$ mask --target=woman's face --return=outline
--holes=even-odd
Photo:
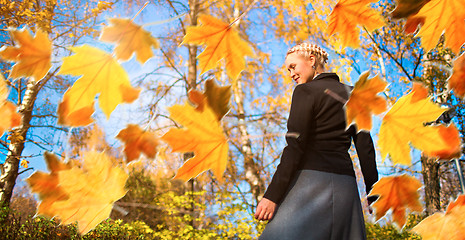
[[[295,53],[292,53],[287,56],[285,61],[285,65],[290,74],[290,77],[299,84],[305,83],[312,80],[314,76],[315,72],[312,67],[314,64],[315,59],[313,56],[309,59],[305,59],[304,57],[299,54]]]

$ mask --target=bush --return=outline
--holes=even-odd
[[[410,231],[413,227],[419,223],[425,216],[419,215],[415,215],[411,214],[413,215],[409,215],[407,222],[404,228],[400,229],[396,226],[392,224],[388,224],[384,225],[370,223],[366,223],[367,239],[380,240],[421,240],[420,236]]]

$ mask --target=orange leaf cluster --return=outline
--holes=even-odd
[[[9,29],[13,39],[17,45],[16,47],[3,47],[0,50],[0,57],[4,59],[17,62],[12,69],[9,78],[16,79],[22,77],[32,77],[37,81],[43,78],[47,73],[51,67],[51,61],[52,43],[48,38],[47,34],[38,29],[34,38],[32,37],[29,31],[25,28],[21,30]]]
[[[158,141],[154,134],[143,130],[137,125],[133,124],[129,124],[126,128],[120,131],[116,137],[125,143],[125,147],[124,150],[126,157],[127,162],[129,162],[139,158],[140,154],[143,153],[149,158],[154,158],[157,152]]]
[[[360,77],[351,93],[350,97],[345,106],[346,108],[346,116],[348,127],[355,120],[358,130],[371,130],[372,126],[371,114],[379,114],[386,111],[387,104],[385,99],[377,95],[378,93],[383,91],[388,84],[377,76],[376,76],[368,80],[369,72],[364,72]]]
[[[373,0],[339,0],[333,9],[329,17],[329,23],[327,32],[330,36],[337,33],[342,42],[343,46],[347,46],[356,48],[359,47],[359,35],[360,31],[357,27],[357,25],[361,25],[367,29],[370,32],[384,25],[381,15],[367,5],[377,1]]]
[[[6,130],[16,126],[19,126],[21,119],[21,115],[17,113],[16,109],[16,105],[7,100],[9,92],[7,87],[5,81],[4,77],[0,74],[0,113],[2,116],[0,119],[0,136],[2,136],[5,131]]]
[[[129,78],[126,72],[121,66],[110,54],[95,48],[86,45],[70,48],[76,54],[63,59],[63,64],[60,70],[59,74],[70,74],[76,76],[82,75],[65,94],[59,108],[59,123],[63,125],[74,126],[80,126],[88,124],[93,120],[89,118],[93,111],[94,99],[97,94],[99,94],[99,105],[108,118],[118,104],[124,102],[129,103],[133,101],[138,97],[140,90],[133,88],[130,84]]]
[[[401,175],[399,176],[395,176],[385,177],[381,179],[376,183],[374,185],[370,195],[379,195],[378,200],[372,205],[376,210],[376,219],[378,220],[386,214],[389,209],[392,209],[393,219],[399,226],[403,226],[406,221],[405,214],[407,207],[411,210],[420,212],[423,210],[419,200],[419,195],[418,190],[422,185],[416,178],[406,175]]]
[[[253,54],[252,50],[250,47],[245,41],[241,39],[237,31],[229,24],[227,24],[214,17],[206,15],[200,15],[199,20],[202,24],[199,26],[192,26],[188,28],[183,40],[183,44],[195,44],[200,45],[205,44],[206,46],[205,50],[198,56],[199,62],[199,66],[201,70],[201,74],[218,66],[218,62],[225,57],[226,63],[226,71],[228,76],[232,79],[237,79],[240,73],[245,67],[245,55],[252,56]]]
[[[142,64],[146,62],[146,61],[153,56],[152,47],[157,48],[159,47],[159,43],[156,39],[152,37],[150,33],[146,31],[140,26],[133,23],[131,19],[127,19],[109,18],[111,25],[104,28],[100,37],[100,40],[108,42],[113,42],[118,44],[115,49],[116,55],[118,59],[127,60],[131,57],[133,53],[136,53],[138,61]]]
[[[47,174],[42,172],[35,172],[27,181],[33,191],[38,193],[42,201],[38,210],[38,214],[59,218],[63,224],[69,224],[78,221],[79,231],[81,234],[85,234],[96,226],[102,221],[109,217],[114,202],[123,197],[127,193],[124,188],[128,175],[121,169],[117,167],[113,167],[111,159],[105,153],[91,152],[86,152],[83,158],[83,167],[81,168],[71,164],[65,164],[58,160],[55,155],[49,154],[44,155],[51,173]]]
[[[463,217],[465,214],[465,195],[460,195],[456,201],[452,203],[450,203],[445,213],[436,213],[426,218],[411,230],[422,236],[421,237],[425,240],[465,240],[465,218]]]
[[[452,90],[456,96],[457,96],[463,99],[465,95],[465,53],[461,54],[458,58],[454,60],[453,65],[453,73],[448,80],[448,88]]]
[[[436,126],[425,126],[425,123],[434,122],[446,109],[440,107],[433,103],[427,98],[426,91],[421,85],[415,84],[412,92],[400,98],[393,106],[383,119],[380,130],[378,144],[383,160],[389,154],[394,164],[401,163],[399,164],[411,165],[410,149],[409,142],[415,147],[429,154],[448,152],[453,152],[457,147],[456,142],[450,142],[442,137],[450,134],[444,134],[440,132],[441,128]]]

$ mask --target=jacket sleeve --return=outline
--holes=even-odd
[[[304,83],[296,87],[293,93],[290,112],[287,125],[288,129],[286,136],[287,145],[284,149],[278,166],[270,184],[265,192],[264,197],[278,204],[283,197],[303,157],[305,143],[308,139],[308,133],[311,121],[312,110],[314,104],[312,94],[309,94]]]
[[[360,163],[363,176],[366,187],[366,192],[368,196],[374,183],[378,181],[378,173],[377,169],[376,162],[375,152],[371,136],[369,132],[359,131],[361,132],[356,133],[353,138],[355,146]]]

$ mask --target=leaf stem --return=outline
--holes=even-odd
[[[131,21],[135,21],[133,20],[141,13],[144,8],[145,10],[145,8],[149,3],[149,1],[147,1],[136,14],[131,20]]]
[[[246,10],[229,24],[229,27],[233,27],[231,26],[238,21],[247,13],[252,9],[252,6],[259,0],[254,0],[247,8]]]

